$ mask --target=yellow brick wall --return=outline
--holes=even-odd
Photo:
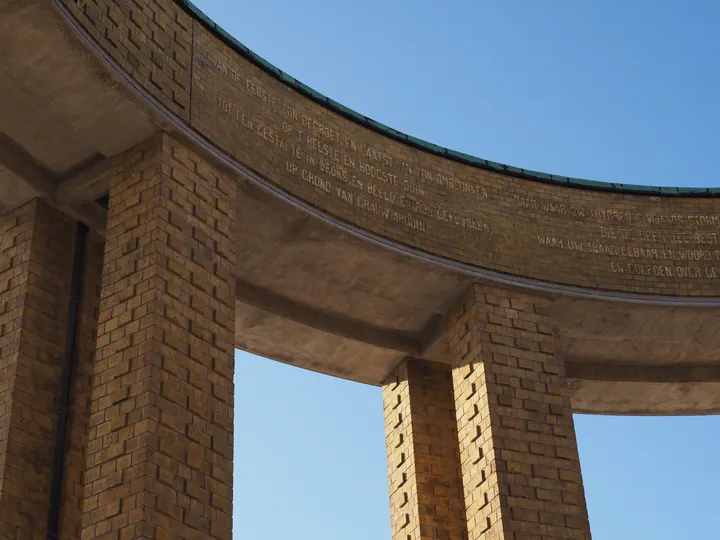
[[[60,379],[64,356],[70,288],[74,249],[75,223],[37,198],[0,218],[0,540],[44,540],[48,515],[55,433],[58,414]],[[78,479],[77,475],[71,475],[69,486]]]
[[[448,365],[407,358],[398,366],[383,385],[383,400],[393,540],[463,540],[466,536],[465,516],[461,483],[457,433],[455,420],[451,373]]]
[[[127,152],[127,169],[120,168],[111,183],[109,216],[101,294],[97,350],[93,381],[84,513],[83,540],[113,538],[202,538],[231,540],[232,480],[234,297],[233,267],[235,263],[234,228],[235,182],[165,134]]]
[[[493,538],[508,540],[539,538],[547,540],[590,540],[590,532],[564,364],[555,351],[556,330],[545,312],[550,299],[520,292],[475,284],[450,315],[449,339],[454,361],[453,378],[469,536],[470,540]]]
[[[190,81],[192,36],[192,19],[172,0],[63,0],[65,5],[92,37],[132,79],[170,111],[185,120],[189,120]]]

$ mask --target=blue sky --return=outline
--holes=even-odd
[[[659,185],[720,186],[716,161],[720,124],[720,72],[717,59],[720,54],[720,3],[710,1],[606,0],[601,2],[553,0],[476,1],[370,0],[341,2],[328,0],[282,1],[196,0],[197,5],[245,45],[311,87],[372,118],[429,141],[484,158],[541,171],[605,181]],[[365,540],[390,538],[380,390],[317,375],[237,352],[235,527],[238,540]],[[576,416],[576,422],[594,540],[674,540],[718,538],[720,417],[632,418]]]

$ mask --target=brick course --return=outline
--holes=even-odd
[[[405,359],[390,375],[383,386],[383,399],[393,540],[463,540],[467,536],[465,520],[452,389],[450,366],[421,360]]]
[[[551,299],[510,290],[475,284],[449,316],[449,340],[454,362],[453,377],[466,507],[470,540],[494,538],[506,540],[590,540],[590,532],[564,364],[555,353],[556,330],[544,311]]]
[[[151,538],[157,540],[172,538],[205,538],[231,540],[232,480],[234,297],[233,267],[235,263],[234,226],[235,182],[165,134],[126,152],[126,170],[121,166],[112,181],[99,319],[98,346],[93,382],[82,540]]]
[[[170,111],[189,122],[190,81],[192,36],[192,18],[172,0],[62,0],[65,5],[92,37],[132,79]]]

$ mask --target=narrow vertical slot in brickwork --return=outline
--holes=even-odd
[[[79,317],[77,324],[77,354],[74,373],[72,379],[68,425],[68,437],[65,460],[63,489],[60,520],[60,540],[75,540],[80,538],[83,508],[84,488],[83,480],[87,457],[88,433],[88,423],[90,411],[90,385],[96,349],[98,312],[104,249],[104,239],[96,233],[90,232],[86,245],[84,274]]]

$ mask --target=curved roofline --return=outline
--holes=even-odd
[[[480,158],[446,148],[401,132],[361,114],[318,92],[278,68],[248,48],[217,24],[189,0],[173,0],[216,36],[242,56],[283,83],[316,102],[345,117],[378,133],[427,152],[478,168],[532,181],[552,184],[575,188],[644,195],[706,197],[720,197],[720,187],[716,188],[652,186],[597,181],[550,174],[516,167]]]

